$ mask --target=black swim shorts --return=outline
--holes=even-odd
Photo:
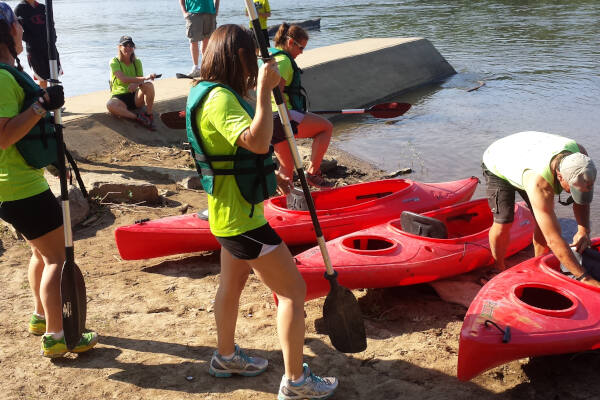
[[[126,104],[128,110],[133,110],[137,108],[135,101],[136,92],[129,92],[127,93],[112,95],[112,98],[115,98],[120,100]]]
[[[50,189],[39,194],[25,199],[11,201],[7,201],[0,203],[0,218],[9,223],[28,240],[36,239],[54,230],[63,224],[61,207]]]
[[[260,227],[239,235],[230,237],[216,237],[217,241],[235,257],[239,259],[252,260],[269,253],[279,246],[282,240],[268,223]]]
[[[42,49],[32,49],[28,50],[27,56],[29,65],[32,69],[36,77],[41,80],[48,80],[50,77],[50,73],[48,53],[47,47]],[[61,71],[60,62],[59,57],[57,61],[59,71]]]
[[[494,222],[501,224],[513,223],[514,219],[515,193],[518,192],[531,210],[531,205],[528,197],[525,191],[512,186],[508,181],[497,176],[488,170],[486,166],[482,164],[483,175],[486,180],[486,195],[488,199],[488,203],[493,215]]]
[[[286,140],[285,130],[284,129],[278,114],[274,114],[273,119],[273,134],[271,143],[274,145],[283,141]],[[291,125],[294,136],[298,133],[298,122],[294,121],[295,120],[290,120]]]

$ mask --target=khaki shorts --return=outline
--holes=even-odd
[[[199,14],[189,14],[185,17],[186,23],[186,34],[191,42],[197,42],[210,37],[212,33],[216,28],[216,14],[201,13]]]

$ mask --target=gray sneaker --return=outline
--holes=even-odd
[[[245,376],[257,376],[266,370],[268,365],[268,360],[258,357],[250,357],[241,350],[238,345],[235,345],[235,354],[231,360],[224,360],[216,350],[211,359],[209,369],[209,374],[218,378],[230,377],[234,374]]]
[[[339,383],[336,377],[320,377],[313,374],[308,366],[305,362],[303,365],[303,372],[304,380],[298,384],[294,384],[283,375],[279,390],[278,400],[307,399],[314,400],[326,399],[332,396]]]

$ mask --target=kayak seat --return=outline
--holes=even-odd
[[[403,211],[401,215],[401,222],[402,230],[408,233],[414,234],[419,236],[442,239],[447,239],[448,237],[447,229],[444,223],[437,219],[407,211]]]

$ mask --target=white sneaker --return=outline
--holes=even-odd
[[[259,375],[267,369],[268,364],[268,360],[258,357],[249,357],[244,351],[240,349],[238,345],[235,345],[235,352],[233,358],[230,360],[226,360],[222,358],[218,351],[215,351],[211,359],[209,367],[209,374],[216,377],[221,378],[231,377],[234,374],[250,377]]]
[[[308,366],[305,362],[303,365],[303,381],[297,385],[293,383],[284,375],[281,382],[278,395],[278,400],[285,400],[306,399],[317,400],[326,399],[332,396],[339,383],[336,377],[320,377],[313,374]]]
[[[198,66],[194,66],[188,75],[188,76],[193,77],[199,77],[200,73],[200,67]]]

